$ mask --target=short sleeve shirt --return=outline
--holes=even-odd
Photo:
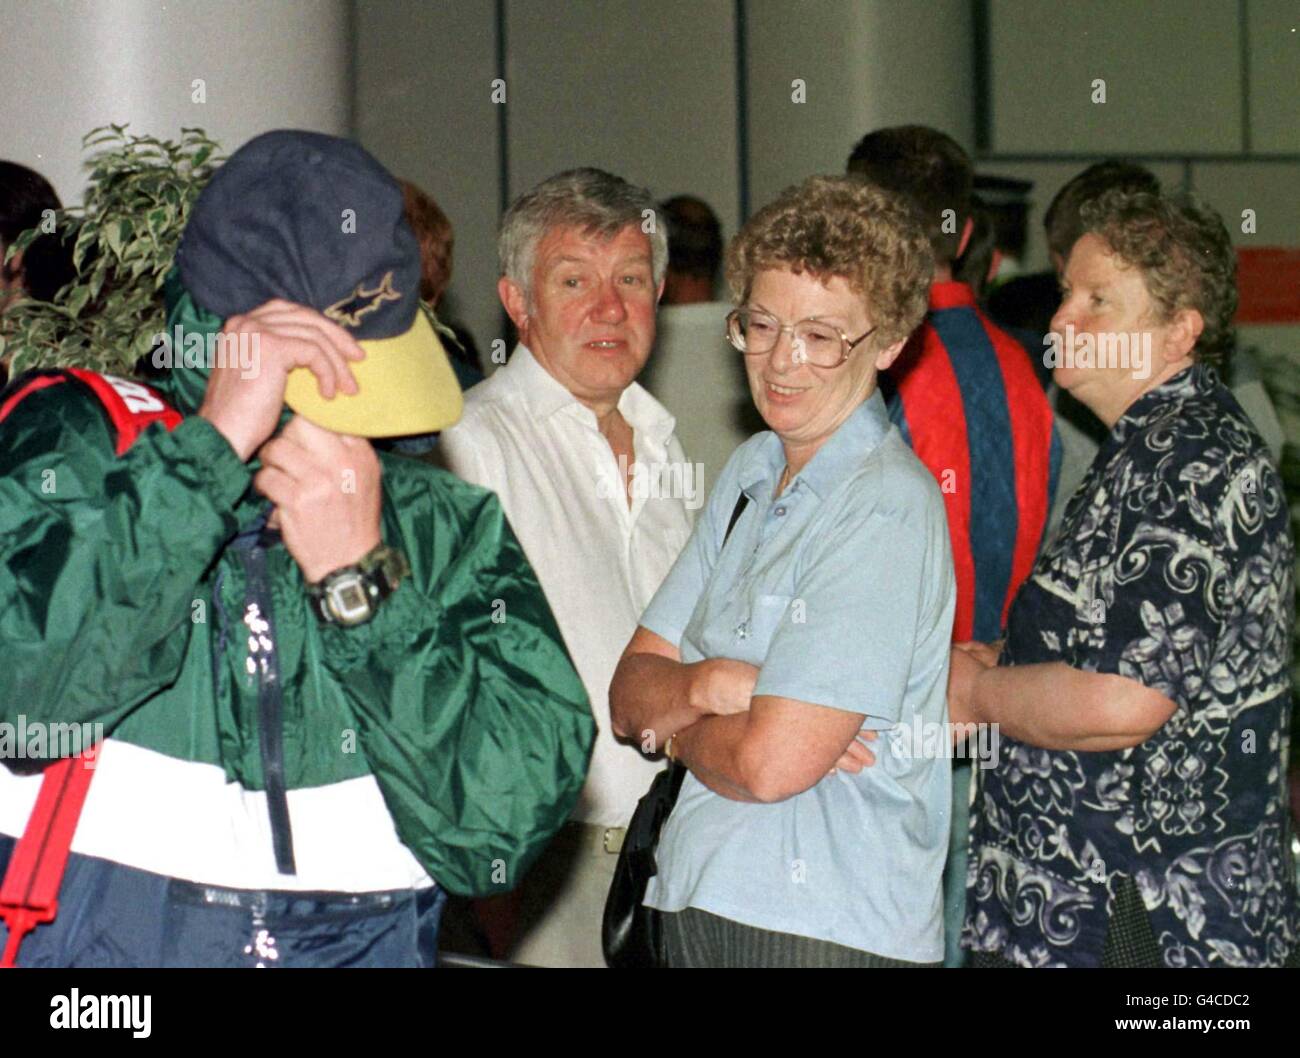
[[[1003,737],[998,767],[980,773],[973,809],[964,946],[1026,965],[1100,965],[1120,884],[1135,883],[1167,966],[1281,965],[1297,940],[1296,882],[1289,842],[1285,767],[1290,717],[1290,637],[1294,614],[1294,553],[1282,483],[1239,405],[1209,367],[1196,364],[1140,397],[1115,424],[1011,609],[1000,665],[1063,662],[1080,670],[1122,675],[1163,693],[1177,706],[1171,718],[1141,745],[1115,752],[1051,751]]]
[[[889,423],[883,400],[875,393],[843,423],[777,499],[772,497],[786,461],[775,434],[759,433],[730,458],[686,547],[641,619],[642,625],[678,646],[684,663],[726,656],[761,668],[754,694],[780,696],[860,714],[880,730],[945,723],[949,636],[956,592],[942,500],[935,482]],[[940,883],[950,815],[950,763],[945,759],[880,751],[877,764],[855,776],[839,771],[792,798],[768,805],[724,799],[688,775],[663,833],[646,903],[667,912],[695,907],[757,928],[809,937],[907,961],[936,962],[943,954]],[[727,524],[742,491],[750,500],[723,548]]]

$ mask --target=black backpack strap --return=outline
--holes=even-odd
[[[749,497],[742,491],[739,496],[729,520],[722,545],[723,549],[733,530],[749,501]]]

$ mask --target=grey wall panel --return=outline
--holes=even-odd
[[[411,180],[432,195],[449,217],[455,233],[454,274],[443,312],[470,326],[486,359],[500,330],[500,311],[496,293],[495,235],[498,218],[499,160],[496,105],[492,101],[492,83],[496,73],[495,5],[491,2],[417,3],[406,0],[366,0],[355,8],[356,43],[355,130],[358,139],[396,174]]]
[[[1238,151],[1242,147],[1239,12],[1236,0],[1142,0],[1087,0],[1066,4],[1053,0],[990,0],[991,149],[1002,152],[1081,152],[1204,153]],[[1092,102],[1093,81],[1105,80],[1105,103]]]
[[[974,136],[973,56],[970,5],[964,0],[944,0],[923,4],[902,0],[748,0],[747,9],[752,208],[759,208],[786,186],[814,173],[841,173],[854,142],[871,129],[894,124],[919,123],[940,127],[970,149]],[[796,79],[804,83],[804,102],[795,101]]]
[[[855,61],[861,62],[861,52],[852,41],[853,4],[839,0],[793,4],[772,0],[749,0],[747,16],[751,175],[751,209],[758,210],[787,186],[813,173],[841,173],[854,139],[865,131],[855,97]],[[803,97],[799,102],[797,83],[802,81]]]
[[[1243,161],[1239,162],[1196,163],[1192,169],[1192,187],[1222,214],[1235,243],[1238,247],[1257,246],[1300,246],[1300,163]],[[1243,210],[1253,210],[1255,234],[1242,233]]]
[[[95,125],[130,123],[130,131],[176,139],[182,126],[200,126],[231,151],[258,133],[279,127],[299,127],[337,134],[346,132],[350,99],[347,0],[318,0],[290,5],[273,0],[212,0],[199,4],[159,4],[150,0],[65,0],[61,3],[0,0],[0,156],[42,170],[68,205],[79,201],[85,183],[81,137]]]
[[[1250,115],[1250,147],[1253,152],[1300,152],[1300,27],[1300,8],[1294,0],[1247,0],[1249,109]]]
[[[739,217],[733,4],[716,0],[572,0],[558,6],[550,0],[509,0],[507,7],[509,130],[509,184],[512,197],[561,170],[584,165],[601,167],[649,188],[657,198],[689,192],[708,201],[723,222],[724,234],[734,233]]]

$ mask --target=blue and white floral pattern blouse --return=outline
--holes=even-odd
[[[1082,670],[1119,674],[1161,691],[1177,704],[1172,717],[1144,744],[1114,752],[1051,751],[1003,737],[1000,765],[981,774],[973,807],[964,946],[1024,965],[1100,965],[1119,885],[1135,882],[1167,966],[1281,966],[1300,937],[1285,776],[1291,703],[1289,671],[1295,558],[1282,482],[1239,405],[1209,367],[1197,363],[1136,400],[1111,432],[1010,609],[1002,666],[1060,661]]]

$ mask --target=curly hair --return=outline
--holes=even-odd
[[[1091,166],[1068,181],[1052,199],[1043,218],[1043,222],[1049,250],[1063,259],[1067,259],[1074,244],[1083,234],[1080,212],[1084,204],[1114,189],[1130,192],[1148,192],[1157,195],[1161,189],[1159,181],[1151,171],[1140,165],[1117,159],[1110,159]]]
[[[1205,324],[1194,350],[1193,358],[1219,368],[1226,364],[1236,339],[1232,321],[1237,308],[1236,258],[1227,229],[1218,213],[1193,195],[1124,191],[1116,188],[1081,206],[1082,232],[1096,234],[1125,264],[1140,269],[1146,289],[1156,308],[1160,322],[1168,322],[1179,310],[1194,309],[1200,313]]]
[[[756,274],[773,268],[808,274],[824,282],[838,276],[863,297],[878,329],[873,337],[874,347],[880,350],[911,334],[925,316],[934,264],[932,251],[923,225],[911,204],[901,195],[849,177],[814,176],[782,192],[775,200],[756,213],[730,243],[727,254],[727,280],[737,305],[747,298]]]

